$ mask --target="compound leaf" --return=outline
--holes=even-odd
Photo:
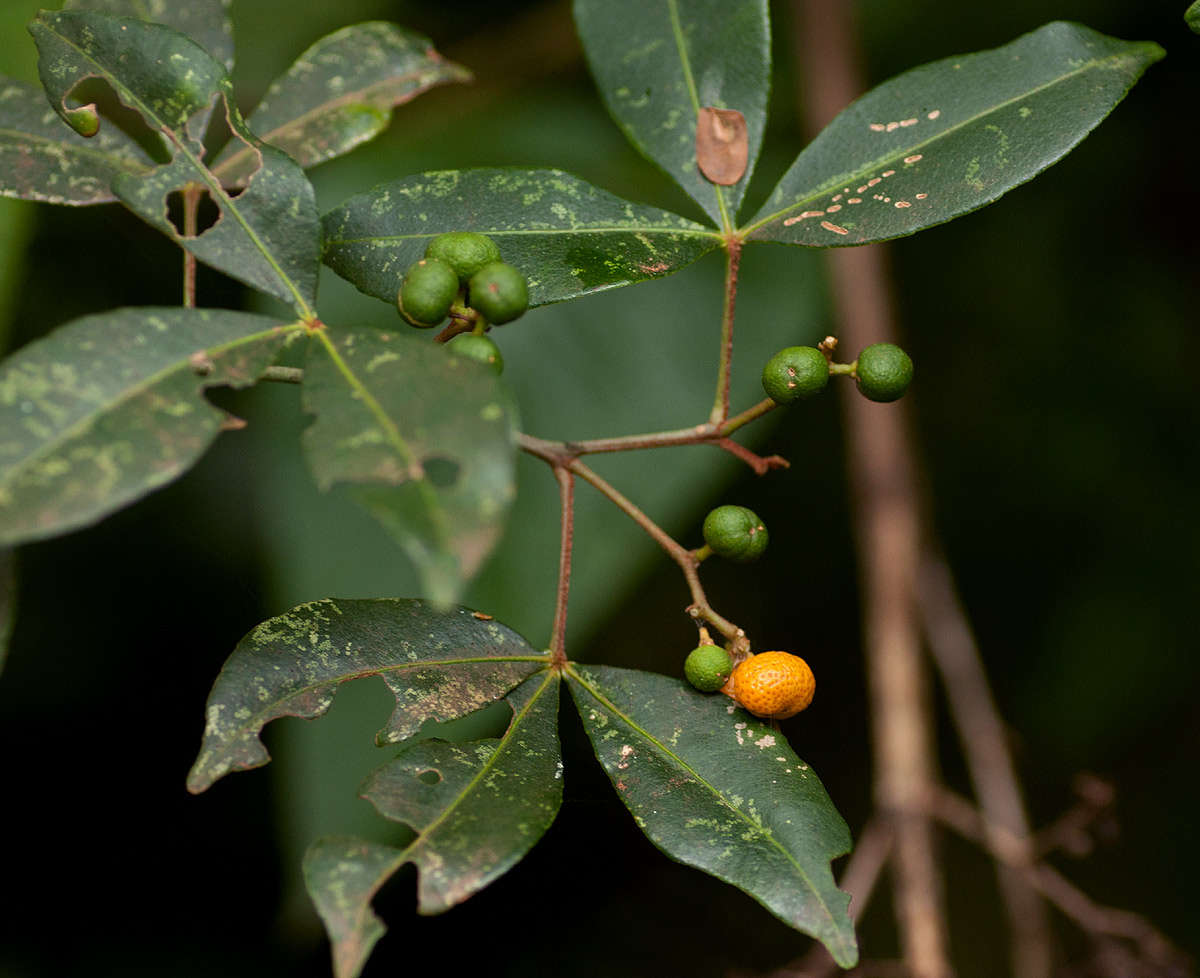
[[[231,21],[229,15],[230,0],[185,0],[179,3],[168,0],[68,0],[63,5],[63,9],[91,10],[100,13],[162,24],[188,36],[206,50],[228,70],[232,69],[234,62],[234,46]]]
[[[422,256],[430,238],[447,231],[470,230],[485,233],[495,240],[505,261],[519,268],[529,280],[531,305],[541,305],[671,274],[720,246],[720,237],[712,230],[669,212],[626,201],[560,170],[476,169],[428,172],[387,183],[354,197],[324,216],[326,264],[364,292],[393,304],[406,268]]]
[[[755,166],[765,125],[770,77],[770,30],[766,0],[661,0],[647,4],[644,0],[574,0],[575,21],[592,72],[608,110],[637,149],[664,169],[720,226],[730,229]],[[696,131],[702,108],[737,110],[745,118],[748,162],[744,176],[731,186],[719,186],[708,181],[696,164]]]
[[[445,348],[404,335],[364,328],[317,332],[309,346],[303,391],[304,407],[318,418],[304,434],[303,447],[320,488],[349,483],[351,496],[376,517],[404,548],[422,576],[426,593],[440,606],[448,606],[479,567],[498,538],[507,511],[515,496],[516,410],[509,392],[486,365],[451,355]]]
[[[850,834],[815,774],[794,753],[781,734],[737,708],[726,697],[700,694],[682,681],[640,671],[598,666],[575,667],[567,671],[572,695],[597,756],[641,830],[670,858],[712,874],[746,892],[785,922],[823,942],[839,965],[848,969],[857,962],[857,945],[848,912],[849,896],[835,888],[829,861],[850,850]]]
[[[188,777],[188,790],[198,794],[230,771],[254,768],[270,761],[258,734],[267,722],[285,716],[316,718],[328,711],[340,683],[368,676],[380,676],[396,696],[396,709],[376,737],[379,744],[395,743],[413,735],[425,720],[450,720],[470,713],[501,697],[534,672],[544,669],[548,657],[535,651],[520,636],[491,619],[460,608],[440,613],[424,601],[403,599],[328,599],[303,604],[256,627],[239,642],[215,681],[206,709],[207,720],[200,753]]]
[[[470,71],[443,58],[423,36],[386,22],[370,22],[349,26],[318,40],[280,77],[271,84],[261,102],[246,120],[246,126],[264,141],[284,151],[305,169],[343,154],[380,134],[390,123],[392,109],[436,85],[470,80]],[[226,185],[242,183],[258,164],[250,148],[232,143],[217,158],[211,167]]]
[[[531,678],[506,697],[515,714],[502,738],[463,743],[427,740],[410,747],[367,779],[362,792],[386,817],[407,824],[418,836],[405,850],[344,838],[320,839],[309,848],[303,865],[306,885],[330,936],[336,978],[356,978],[385,927],[369,906],[375,894],[393,873],[409,861],[419,868],[418,909],[423,914],[441,913],[469,898],[519,862],[551,825],[562,801],[561,757],[557,733],[558,673],[547,671]]]
[[[1078,143],[1115,107],[1147,67],[1164,55],[1153,43],[1118,41],[1076,24],[1056,21],[995,50],[942,60],[907,72],[875,88],[838,115],[799,156],[744,233],[747,238],[813,246],[854,245],[906,235],[982,207],[1056,162]]]
[[[167,139],[174,158],[143,176],[118,175],[112,191],[131,210],[209,265],[291,304],[301,316],[311,317],[319,267],[320,233],[313,189],[300,169],[287,155],[260,142],[247,130],[237,111],[229,80],[221,64],[189,38],[163,25],[83,11],[42,11],[30,27],[39,49],[39,72],[52,104],[68,124],[87,136],[101,128],[94,106],[68,107],[67,99],[77,82],[96,77],[109,83],[123,103],[137,111],[147,124]],[[204,150],[195,133],[195,124],[219,98],[223,100],[231,131],[261,160],[244,193],[232,195],[202,161]],[[185,235],[168,217],[169,196],[193,189],[206,193],[220,212],[216,224],[197,235]]]
[[[21,81],[0,77],[0,195],[54,204],[89,205],[115,201],[110,185],[118,174],[141,176],[149,172],[155,164],[135,142],[115,127],[105,127],[92,138],[83,137],[65,124],[47,103],[45,94],[37,87]]]
[[[301,325],[241,312],[179,308],[132,308],[81,318],[22,348],[0,364],[0,546],[50,537],[95,521],[174,479],[199,457],[230,418],[202,395],[206,388],[219,385],[245,387],[253,384],[288,340],[304,331]]]

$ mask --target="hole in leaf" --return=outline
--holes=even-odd
[[[419,780],[428,785],[435,785],[441,782],[442,778],[441,774],[436,770],[431,769],[420,772],[417,776]]]
[[[140,114],[122,103],[109,83],[99,78],[89,78],[81,81],[73,87],[63,102],[70,108],[93,105],[101,118],[101,126],[109,125],[123,132],[141,148],[152,161],[162,164],[170,161],[170,153],[161,135],[147,125]]]
[[[460,472],[460,465],[452,459],[440,457],[431,457],[424,459],[422,464],[427,477],[436,488],[447,488],[453,485],[458,479]]]
[[[167,218],[181,237],[198,237],[215,225],[220,216],[220,210],[206,188],[196,188],[193,194],[195,213],[195,224],[194,233],[188,233],[185,209],[188,192],[183,190],[172,191],[167,197]]]
[[[229,123],[228,112],[224,100],[219,100],[215,109],[205,137],[206,155],[210,168],[233,198],[243,191],[253,176],[262,166],[261,155],[255,147],[233,130]]]

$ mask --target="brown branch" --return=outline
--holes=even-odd
[[[183,236],[187,238],[195,238],[198,230],[198,208],[204,189],[198,185],[190,184],[184,188],[182,196],[182,208]],[[196,299],[196,257],[184,247],[183,252],[183,306],[189,308],[195,307]]]
[[[741,240],[731,236],[726,239],[727,258],[721,331],[721,344],[716,395],[709,421],[714,425],[721,425],[729,416],[734,324],[739,270],[742,246]]]
[[[560,668],[567,662],[565,640],[573,544],[574,522],[574,475],[561,467],[555,465],[553,472],[559,485],[561,506],[561,534],[559,571],[556,598],[556,606],[550,646],[551,660],[554,665]]]
[[[918,566],[919,533],[911,448],[902,405],[880,406],[862,399],[852,385],[844,385],[841,390],[848,424],[850,480],[855,501],[864,609],[864,628],[876,767],[874,793],[880,815],[890,821],[895,832],[894,874],[895,902],[904,956],[913,978],[946,978],[950,974],[939,871],[935,857],[932,825],[920,802],[935,781],[932,724],[911,588]],[[820,128],[862,92],[851,11],[844,0],[804,0],[797,28],[798,59],[803,67],[805,104],[811,127]],[[834,294],[843,340],[854,350],[894,337],[887,280],[880,247],[837,249],[829,256]]]
[[[1021,792],[1008,745],[1005,730],[987,680],[981,657],[946,561],[935,553],[927,535],[917,588],[923,630],[943,682],[976,797],[989,824],[999,825],[1024,841],[1022,863],[1028,869],[1033,863],[1035,855]],[[1044,903],[1015,869],[997,865],[997,875],[1012,934],[1012,971],[1023,978],[1049,978],[1053,968],[1053,944]]]
[[[947,826],[985,849],[997,860],[1011,867],[1070,919],[1091,936],[1117,938],[1132,942],[1145,960],[1171,973],[1183,974],[1187,968],[1187,957],[1145,918],[1138,914],[1097,904],[1054,869],[1043,863],[1032,864],[1027,860],[1028,840],[1014,834],[1002,826],[991,824],[965,799],[942,788],[929,797],[930,811]]]

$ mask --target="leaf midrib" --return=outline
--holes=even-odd
[[[1081,74],[1102,67],[1108,62],[1137,61],[1130,51],[1090,61],[1067,73],[1061,75],[1002,102],[996,103],[985,110],[908,147],[892,150],[855,170],[829,177],[825,182],[802,198],[793,198],[793,202],[786,207],[739,229],[737,234],[744,239],[762,227],[793,211],[804,207],[812,201],[825,195],[835,187],[856,182],[859,178],[877,170],[897,157],[911,154],[915,151],[926,149],[933,144],[954,134],[964,127],[974,124],[1020,101],[1031,98],[1052,87],[1066,82]]]
[[[693,229],[688,228],[678,229],[660,225],[633,226],[605,226],[573,229],[487,229],[484,233],[496,236],[561,236],[599,233],[604,234],[627,233],[636,234],[657,233],[699,238],[708,238],[719,244],[722,239],[720,232],[701,228]],[[421,233],[376,235],[350,238],[346,237],[327,238],[325,242],[326,252],[333,245],[387,242],[412,240],[435,237],[439,232],[425,232]]]
[[[65,428],[59,430],[53,440],[45,440],[31,452],[21,457],[9,467],[8,472],[18,475],[25,471],[30,463],[42,457],[76,435],[80,429],[90,426],[99,416],[119,409],[127,403],[141,396],[168,376],[181,370],[193,370],[187,357],[176,361],[146,378],[143,382],[124,388],[117,397],[102,404],[78,418]],[[277,326],[212,347],[201,347],[199,351],[209,356],[218,355],[242,345],[247,345],[275,336],[296,334],[304,328],[302,323]],[[0,486],[9,486],[13,484],[4,469],[0,469]],[[223,386],[219,381],[209,384],[202,383],[202,387]],[[206,376],[197,374],[198,379],[204,380]]]
[[[745,823],[764,835],[795,869],[827,918],[833,931],[841,939],[841,932],[831,910],[806,872],[786,848],[777,840],[773,831],[755,823],[742,812],[730,804],[721,792],[691,766],[617,707],[595,687],[582,677],[572,664],[567,667],[568,673],[602,705],[679,766],[716,797],[721,804]]]
[[[420,461],[403,436],[396,424],[342,356],[323,328],[316,334],[335,366],[346,382],[359,396],[359,400],[374,418],[395,450],[401,457],[410,475],[410,479],[395,486],[411,484],[416,486],[422,502],[437,534],[439,544],[444,547],[449,534],[446,511],[420,465]],[[420,474],[413,475],[411,471],[416,465]]]
[[[504,754],[510,741],[520,728],[523,721],[551,683],[558,678],[555,670],[546,668],[546,676],[541,685],[522,709],[515,713],[507,729],[494,750],[475,775],[456,796],[453,802],[449,805],[428,825],[418,830],[417,838],[404,849],[402,855],[405,862],[412,858],[411,854],[421,846],[425,844],[435,831],[466,798],[473,792],[480,781],[495,765],[500,757]],[[527,682],[533,678],[532,674],[523,681]]]

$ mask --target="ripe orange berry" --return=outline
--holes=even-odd
[[[755,716],[771,719],[786,719],[809,707],[815,691],[815,678],[809,666],[802,658],[784,651],[767,651],[746,659],[735,668],[723,691]]]

